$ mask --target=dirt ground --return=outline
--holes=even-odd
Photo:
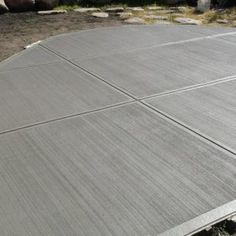
[[[116,16],[111,16],[108,18],[95,18],[87,14],[81,14],[74,12],[69,12],[66,14],[42,16],[36,14],[36,12],[27,12],[23,13],[9,13],[0,15],[0,61],[1,61],[14,54],[20,51],[27,45],[39,40],[42,40],[48,37],[66,32],[75,31],[86,29],[101,27],[114,26],[122,25],[122,21]]]

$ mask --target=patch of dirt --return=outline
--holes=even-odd
[[[107,18],[96,18],[87,14],[82,14],[71,11],[66,14],[50,15],[45,15],[43,16],[39,15],[35,12],[13,13],[7,13],[0,16],[0,61],[1,61],[18,52],[23,50],[24,46],[30,44],[39,40],[43,40],[51,36],[67,32],[75,31],[100,27],[117,26],[121,25],[122,21],[118,17],[114,16],[110,16]]]

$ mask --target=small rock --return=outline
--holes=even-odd
[[[35,45],[39,45],[37,44],[41,43],[41,40],[38,41],[28,45],[24,46],[24,49],[28,49],[35,46]]]
[[[38,11],[37,14],[42,15],[46,15],[59,14],[63,14],[68,12],[65,10],[48,10],[46,11]]]
[[[118,15],[119,15],[121,19],[126,19],[134,15],[130,12],[124,12],[122,13],[118,13]]]
[[[158,6],[149,6],[151,7],[147,7],[147,10],[155,11],[158,10],[162,10],[165,8]]]
[[[89,12],[93,12],[100,11],[100,8],[77,8],[73,10],[76,12],[85,13]]]
[[[146,22],[144,20],[138,17],[132,17],[134,18],[130,18],[126,20],[125,19],[125,23],[132,24],[143,24]]]
[[[228,24],[230,22],[226,19],[219,19],[215,21],[218,23],[221,24]]]
[[[95,12],[91,14],[93,16],[99,18],[106,18],[110,15],[108,13],[104,12]]]
[[[4,1],[5,0],[0,0],[0,14],[2,14],[8,11],[9,11],[9,10]]]
[[[123,12],[124,10],[124,8],[122,7],[114,7],[112,8],[108,8],[107,7],[106,12],[114,13]]]
[[[137,12],[142,12],[145,10],[143,8],[139,7],[130,7],[125,9]]]
[[[175,17],[175,22],[177,22],[182,24],[193,25],[200,25],[201,23],[201,21],[189,18],[185,18],[177,17],[176,19]]]
[[[166,20],[169,18],[167,16],[163,16],[151,15],[147,15],[143,17],[146,19],[155,20]]]

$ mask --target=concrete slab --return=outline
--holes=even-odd
[[[62,59],[49,51],[44,49],[44,48],[37,46],[32,46],[34,47],[25,50],[5,60],[0,63],[0,71],[9,70],[17,68],[21,68],[38,65],[42,64],[46,64],[58,61],[62,61]]]
[[[130,104],[74,118],[6,134],[0,136],[0,193],[1,205],[0,226],[2,235],[12,235],[16,232],[20,235],[139,235],[156,235],[235,199],[236,193],[236,161],[235,157],[202,139],[191,134],[145,107],[138,104]]]
[[[129,100],[129,98],[100,81],[82,71],[76,67],[71,65],[66,62],[60,62],[47,65],[41,65],[36,67],[32,67],[2,72],[0,74],[0,112],[1,116],[0,123],[0,133],[5,131],[19,128],[23,126],[27,126],[36,123],[80,113],[112,105]]]
[[[197,231],[236,212],[235,205],[236,188],[235,121],[235,83],[236,67],[234,35],[235,29],[190,26],[131,26],[91,30],[54,37],[1,63],[0,64],[0,223],[1,235],[62,235],[160,235],[182,235]]]
[[[236,78],[234,80],[200,88],[175,93],[160,97],[156,97],[146,100],[147,103],[151,105],[182,123],[185,124],[192,129],[202,134],[210,139],[231,149],[236,153],[236,92]]]
[[[201,83],[215,80],[236,74],[236,46],[220,41],[212,39],[204,39],[200,40],[180,43],[168,44],[163,45],[128,53],[122,53],[110,56],[99,57],[92,59],[82,61],[78,60],[73,60],[76,64],[112,83],[126,90],[133,95],[140,98],[181,88]]]
[[[177,226],[159,235],[162,236],[173,236],[173,235],[177,236],[190,235],[194,235],[202,231],[210,228],[216,224],[221,222],[225,220],[229,220],[236,215],[236,200],[234,200],[217,208],[203,214],[180,225]]]
[[[230,35],[226,36],[223,36],[218,39],[222,39],[228,42],[235,43],[236,43],[236,35]]]
[[[161,44],[169,42],[174,42],[188,39],[224,33],[236,32],[234,29],[220,28],[203,28],[201,29],[197,27],[195,29],[189,26],[157,25],[153,25],[149,26],[129,26],[108,28],[83,31],[62,36],[52,38],[42,43],[45,46],[68,59],[76,58],[81,60],[123,52]]]

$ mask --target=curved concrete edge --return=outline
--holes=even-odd
[[[156,27],[174,27],[178,26],[179,27],[184,27],[189,28],[192,26],[186,25],[171,24],[169,25],[152,25],[154,24],[146,25],[127,25],[123,24],[125,25],[112,26],[100,27],[96,28],[84,29],[76,31],[67,32],[56,35],[50,36],[44,39],[31,43],[32,47],[26,47],[30,45],[26,45],[21,51],[17,52],[9,57],[1,61],[0,60],[0,65],[9,61],[15,59],[15,57],[19,56],[25,52],[31,50],[36,47],[42,45],[47,42],[58,38],[71,36],[76,35],[79,33],[82,33],[92,31],[104,30],[120,28],[134,28],[151,27],[155,26]],[[221,29],[224,27],[220,26],[211,26],[213,27],[205,26],[197,26],[196,24],[195,28],[200,28],[217,29]],[[227,28],[231,30],[227,33],[236,33],[235,29],[233,28]]]
[[[18,59],[16,58],[22,55],[27,51],[28,52],[35,49],[37,46],[38,48],[40,43],[37,43],[41,40],[34,42],[31,44],[29,44],[33,46],[29,47],[26,46],[30,46],[28,45],[24,46],[21,51],[19,51],[6,58],[1,61],[0,62],[0,66],[3,66],[4,62],[5,63],[11,62],[11,60]],[[0,71],[1,73],[1,69]]]
[[[179,236],[190,236],[210,227],[224,220],[229,219],[234,216],[236,215],[236,200],[227,203],[215,209],[210,211],[184,223],[173,228],[158,235],[161,236],[174,236],[172,235]]]
[[[160,24],[138,25],[132,25],[126,24],[114,26],[106,26],[94,28],[78,30],[69,32],[62,33],[57,35],[49,36],[49,37],[42,40],[41,44],[61,37],[70,35],[71,36],[76,35],[79,33],[94,31],[106,30],[120,28],[134,28],[153,27],[176,27],[183,27],[191,29],[192,27],[196,28],[215,29],[225,29],[225,27],[221,26],[216,26],[198,25],[181,25],[173,23],[174,24],[163,24],[165,25]],[[234,28],[232,27],[228,27],[229,32],[227,33],[234,33],[236,32]]]
[[[36,47],[38,47],[44,43],[48,41],[55,40],[53,39],[59,38],[65,36],[72,36],[79,33],[90,31],[94,31],[104,29],[109,29],[123,27],[134,27],[135,25],[134,26],[130,25],[120,25],[122,26],[117,26],[103,27],[87,29],[75,31],[62,33],[57,35],[50,36],[44,39],[40,40],[39,40],[28,45],[25,45],[22,49],[22,50],[17,52],[6,58],[1,61],[0,62],[0,66],[5,63],[7,63],[12,60],[13,60],[17,57],[22,55],[23,54],[27,51],[33,50]],[[42,46],[41,48],[45,50]],[[27,46],[31,46],[32,47],[27,47]],[[136,25],[139,26],[141,25]],[[1,73],[1,69],[0,71]]]

